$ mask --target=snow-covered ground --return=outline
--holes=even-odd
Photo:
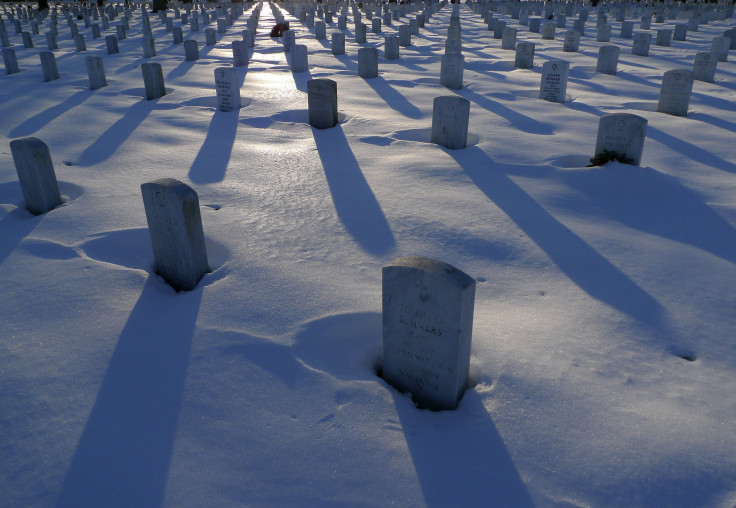
[[[562,28],[550,42],[502,14],[523,40],[537,43],[534,70],[514,69],[514,51],[502,50],[479,16],[464,4],[460,10],[465,69],[463,90],[453,91],[439,85],[440,62],[452,6],[442,8],[394,62],[380,58],[378,79],[359,79],[350,15],[345,56],[332,56],[328,37],[321,42],[284,10],[300,43],[309,46],[310,72],[292,74],[279,40],[268,37],[274,16],[265,3],[250,65],[241,68],[243,108],[230,114],[216,111],[213,69],[232,64],[231,44],[245,27],[248,11],[212,46],[204,46],[204,31],[184,34],[199,41],[201,60],[189,63],[155,14],[150,16],[159,56],[142,59],[140,10],[135,11],[120,54],[107,56],[103,37],[95,40],[81,22],[89,54],[103,56],[109,87],[89,91],[83,53],[77,54],[62,16],[56,58],[62,79],[43,83],[38,52],[45,49],[45,24],[29,50],[3,15],[22,71],[0,79],[0,507],[219,506],[735,506],[736,500],[736,68],[733,61],[719,62],[714,84],[696,81],[687,118],[655,112],[663,71],[691,67],[695,55],[736,21],[714,21],[668,48],[652,45],[649,57],[634,56],[614,20],[611,41],[622,48],[617,75],[596,74],[595,10],[591,14],[579,53],[562,52]],[[450,263],[477,279],[470,387],[456,411],[422,411],[376,376],[381,354],[381,266],[404,255],[422,255]],[[178,294],[153,272],[153,259],[139,185],[163,177],[178,178],[198,191],[212,272],[192,291]],[[48,143],[66,204],[38,218],[25,211],[8,142],[31,135]],[[588,168],[602,114],[631,112],[649,120],[641,168],[617,163]],[[454,152],[429,143],[432,101],[443,94],[470,100],[469,147]],[[306,80],[324,77],[337,81],[340,124],[320,132],[307,125]],[[571,62],[566,103],[538,100],[541,64],[552,58]],[[162,64],[168,95],[146,102],[140,65],[149,60]],[[398,22],[367,39],[382,52],[383,35],[398,32]]]

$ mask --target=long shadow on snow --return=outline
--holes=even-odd
[[[11,130],[8,136],[12,138],[27,136],[32,134],[44,127],[63,114],[77,106],[81,105],[85,100],[91,96],[94,92],[85,90],[75,93],[63,101],[29,118],[22,123]]]
[[[322,130],[312,128],[312,131],[338,217],[354,240],[367,252],[373,255],[384,255],[395,248],[395,240],[389,225],[370,187],[367,182],[340,126]]]
[[[567,184],[589,198],[592,203],[604,209],[609,216],[631,228],[682,243],[694,246],[736,264],[736,230],[725,220],[707,205],[699,194],[681,185],[677,179],[650,168],[634,167],[623,163],[581,171],[565,172],[561,179]]]
[[[222,112],[216,109],[211,120],[206,137],[189,171],[189,177],[194,183],[201,184],[218,182],[224,179],[237,132],[239,111]]]
[[[589,295],[648,325],[655,326],[661,324],[664,317],[664,310],[658,302],[582,239],[568,229],[507,176],[501,165],[496,163],[477,146],[460,150],[445,150],[455,160],[482,192],[501,209],[536,243],[567,276]]]
[[[554,128],[552,124],[539,122],[535,119],[522,114],[499,103],[490,99],[485,96],[473,91],[466,86],[459,90],[449,90],[456,94],[469,100],[486,110],[496,114],[509,122],[520,131],[532,134],[545,135],[550,135],[554,133]]]
[[[392,390],[396,408],[402,428],[421,486],[427,507],[466,506],[495,506],[532,507],[533,503],[526,487],[491,417],[486,410],[479,395],[471,390],[466,392],[457,410],[435,413],[416,409],[408,398]]]
[[[190,292],[176,294],[157,277],[150,276],[120,336],[90,415],[71,461],[56,507],[107,506],[161,507],[164,501],[166,484],[174,443],[195,325],[199,309],[202,292],[201,286]]]
[[[181,106],[177,104],[158,104],[158,99],[150,101],[144,99],[133,104],[122,117],[111,126],[81,154],[79,161],[79,165],[84,166],[90,166],[101,162],[113,155],[117,149],[121,146],[146,118],[153,109],[165,110],[177,108]]]
[[[0,238],[2,238],[2,242],[0,242],[0,266],[4,261],[11,254],[22,240],[31,233],[42,219],[44,215],[39,216],[35,216],[24,208],[19,207],[4,215],[0,220]],[[20,195],[20,187],[18,184],[18,191]]]
[[[380,76],[364,80],[390,107],[408,118],[419,119],[424,117],[419,109],[406,99],[406,97],[390,85],[390,83]]]

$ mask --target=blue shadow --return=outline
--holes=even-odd
[[[56,503],[56,507],[160,507],[163,503],[185,383],[194,329],[199,309],[202,291],[201,286],[190,292],[176,294],[157,277],[151,274],[120,336],[90,415],[73,456]]]
[[[395,240],[389,225],[371,189],[364,177],[340,125],[329,129],[320,130],[312,128],[313,134],[338,217],[348,232],[363,250],[373,255],[385,255],[395,248]]]
[[[237,132],[239,110],[223,112],[216,110],[211,120],[207,135],[189,171],[189,177],[193,183],[204,184],[218,182],[224,179],[231,155]]]
[[[91,96],[92,92],[88,90],[84,90],[75,93],[60,103],[53,106],[29,118],[22,123],[11,130],[8,136],[12,138],[29,136],[44,127],[63,114],[77,106],[82,104],[87,98]]]

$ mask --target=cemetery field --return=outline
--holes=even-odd
[[[118,53],[108,54],[107,35],[121,35],[123,4],[99,35],[73,15],[87,49],[81,50],[60,3],[54,56],[59,78],[46,81],[39,53],[47,51],[50,16],[39,21],[39,32],[9,4],[0,4],[0,14],[20,72],[0,71],[0,507],[377,506],[736,507],[736,48],[718,63],[712,83],[695,79],[689,99],[680,84],[667,85],[671,96],[659,101],[665,71],[692,70],[697,53],[710,52],[713,39],[736,27],[736,18],[703,9],[697,29],[665,46],[654,42],[693,17],[694,5],[660,19],[642,3],[620,20],[609,6],[610,42],[597,42],[599,11],[591,7],[576,51],[566,51],[566,33],[583,12],[577,3],[550,40],[531,30],[513,11],[523,5],[532,19],[544,16],[540,3],[487,3],[494,17],[517,29],[516,42],[534,42],[533,67],[517,68],[515,49],[504,49],[474,4],[458,5],[464,63],[460,89],[445,88],[439,79],[454,5],[417,3],[373,34],[370,2],[363,2],[366,43],[355,43],[355,5],[323,2],[336,12],[321,41],[298,13],[312,4],[247,4],[210,46],[205,39],[235,4],[190,4],[200,23],[196,31],[170,8],[165,15],[199,53],[190,61],[162,18],[147,8],[155,48],[144,45],[144,11],[134,3]],[[403,256],[422,256],[448,263],[476,281],[468,389],[455,410],[424,411],[378,376],[382,368],[382,267]],[[176,292],[157,272],[140,185],[164,178],[179,179],[197,192],[209,270],[193,290]],[[63,204],[37,216],[28,211],[9,143],[32,136],[48,146]],[[601,117],[617,112],[647,120],[639,166],[614,162],[592,167]],[[453,150],[432,142],[433,100],[444,95],[469,101],[466,147]],[[315,78],[337,83],[337,126],[321,130],[310,126],[307,86]],[[564,103],[539,99],[543,65],[556,59],[570,63]],[[281,14],[307,52],[308,70],[292,73],[293,54],[269,33]],[[424,10],[428,19],[395,60],[385,59],[385,39]],[[240,109],[219,111],[214,70],[234,68],[232,94],[240,90]],[[147,101],[142,65],[160,63],[165,95]],[[258,23],[247,64],[233,67],[233,41],[241,41],[249,22]],[[378,77],[359,77],[358,50],[378,49]],[[102,57],[106,86],[91,90],[86,56]],[[651,34],[648,56],[632,54],[633,36]],[[617,63],[597,61],[606,44],[619,47]],[[345,54],[332,55],[331,35],[345,33]],[[634,21],[632,38],[620,37],[626,21]],[[657,111],[685,107],[684,117]],[[568,7],[555,3],[556,24]],[[641,15],[652,17],[650,29],[640,27]],[[346,29],[337,26],[344,5]]]

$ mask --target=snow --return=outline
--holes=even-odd
[[[45,48],[44,27],[34,49],[25,49],[5,17],[22,73],[0,76],[0,281],[0,506],[736,506],[736,349],[736,178],[736,70],[733,61],[719,62],[714,84],[696,81],[687,118],[655,112],[663,72],[691,66],[696,52],[707,51],[713,37],[734,26],[734,18],[711,22],[670,47],[651,46],[650,57],[631,56],[631,40],[619,40],[620,23],[612,22],[612,42],[622,47],[617,75],[596,74],[595,11],[578,53],[562,53],[562,30],[549,42],[519,26],[519,39],[537,43],[534,70],[513,69],[514,52],[502,50],[479,16],[464,4],[460,10],[465,60],[464,88],[455,92],[439,86],[439,68],[451,7],[440,10],[395,62],[380,59],[378,79],[357,77],[357,46],[347,29],[346,55],[332,56],[328,41],[318,41],[285,10],[300,43],[309,47],[310,72],[292,74],[278,40],[267,37],[275,20],[265,2],[251,63],[241,68],[243,108],[235,113],[217,112],[213,70],[233,63],[230,42],[239,38],[249,11],[213,47],[204,45],[204,30],[184,37],[199,40],[201,60],[189,63],[155,15],[150,16],[168,95],[150,102],[143,97],[140,9],[134,12],[129,36],[114,56],[80,24],[90,54],[103,56],[109,87],[89,91],[83,54],[76,54],[62,16],[56,53],[61,79],[44,84],[37,52]],[[376,376],[381,354],[381,266],[405,254],[427,256],[452,264],[477,279],[470,387],[456,411],[422,411]],[[211,269],[194,291],[177,294],[155,273],[139,185],[166,176],[184,181],[198,191]],[[9,148],[11,139],[35,135],[48,144],[66,204],[37,218],[26,211]],[[631,112],[649,120],[641,168],[615,163],[589,169],[600,115]],[[471,101],[468,148],[454,152],[429,143],[433,98],[454,93]],[[306,81],[324,77],[337,81],[340,124],[320,132],[307,124]],[[550,58],[572,62],[565,104],[538,100],[541,64]],[[384,33],[397,33],[397,23],[367,40],[381,50]]]

